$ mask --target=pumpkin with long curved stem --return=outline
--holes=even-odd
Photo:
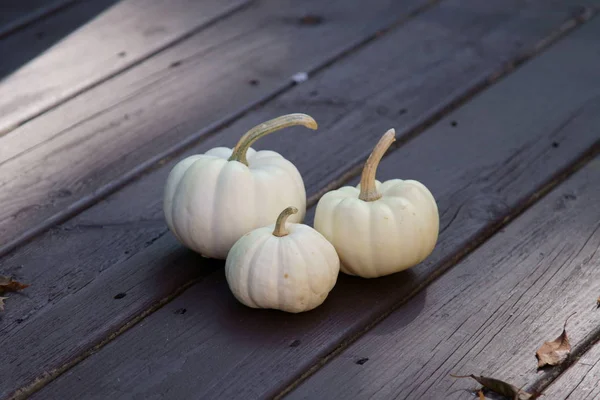
[[[259,138],[283,128],[298,125],[315,130],[318,126],[313,118],[304,114],[290,114],[279,117],[256,126],[245,134],[233,149],[224,147],[213,148],[204,154],[187,157],[175,165],[167,179],[163,201],[163,208],[167,225],[180,242],[206,257],[224,259],[233,244],[248,231],[272,223],[283,208],[292,205],[299,210],[290,220],[301,223],[306,211],[306,194],[303,181],[296,167],[278,153],[266,150],[256,151],[250,147]]]
[[[401,271],[414,266],[424,260],[433,250],[437,241],[439,230],[439,218],[437,204],[431,192],[420,182],[413,180],[392,179],[381,183],[375,179],[377,167],[385,152],[395,140],[395,131],[391,128],[381,139],[365,164],[360,183],[356,188],[348,186],[326,193],[319,201],[316,209],[314,227],[333,244],[340,258],[342,272],[367,278],[379,277]]]

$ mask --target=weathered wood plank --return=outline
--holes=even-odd
[[[0,39],[15,32],[19,29],[45,17],[50,14],[68,6],[77,0],[56,0],[52,1],[44,0],[3,0],[0,6]]]
[[[347,157],[354,163],[366,154],[381,130],[388,126],[389,120],[377,120],[373,108],[379,112],[384,105],[400,108],[406,101],[417,104],[395,121],[403,128],[398,131],[410,132],[422,119],[427,119],[434,111],[447,105],[451,98],[471,89],[472,74],[483,75],[487,71],[490,75],[501,65],[500,61],[491,63],[477,56],[468,57],[468,48],[472,43],[455,42],[448,37],[449,30],[443,28],[444,24],[452,25],[455,18],[461,15],[457,12],[447,14],[454,6],[451,1],[448,5],[422,16],[419,21],[409,24],[384,42],[377,43],[345,62],[318,76],[306,85],[295,88],[289,95],[283,96],[259,111],[263,116],[251,115],[215,137],[190,150],[187,154],[205,151],[212,147],[224,144],[233,145],[243,129],[275,114],[294,110],[285,104],[308,104],[312,106],[324,130],[328,131],[326,135],[305,135],[300,143],[292,134],[268,137],[260,147],[273,148],[291,158],[308,177],[306,181],[309,194],[313,195],[321,190],[338,172],[335,168],[320,175],[315,175],[322,169],[314,169],[314,162],[328,167],[327,160],[331,160],[343,171],[347,171]],[[154,173],[91,209],[47,236],[63,238],[52,242],[42,241],[27,247],[6,261],[10,265],[29,265],[28,269],[19,273],[40,278],[42,285],[54,284],[57,278],[52,278],[52,268],[44,268],[45,275],[39,277],[35,261],[45,257],[55,260],[63,267],[57,277],[72,269],[73,258],[79,263],[89,258],[89,246],[83,236],[91,234],[90,243],[100,240],[102,229],[107,237],[103,251],[108,265],[124,255],[129,256],[165,232],[160,201],[166,175],[178,158]],[[341,112],[351,115],[353,120],[360,121],[361,115],[365,116],[364,130],[352,129],[340,122],[334,106],[327,108],[328,100],[348,78],[342,72],[353,66],[363,67],[351,70],[354,75],[364,77],[363,84],[354,88],[357,101],[353,108]],[[392,55],[378,63],[391,68],[390,76],[381,77],[380,86],[388,86],[413,76],[415,83],[407,82],[390,91],[384,92],[381,100],[371,98],[372,82],[366,80],[373,66],[366,62],[380,53],[390,53],[391,48],[401,49],[398,53],[412,53],[413,63],[401,63]],[[559,24],[559,17],[537,25],[537,32],[524,16],[532,15],[535,8],[528,13],[515,11],[515,19],[507,21],[511,35],[520,36],[524,46],[532,44],[545,33],[552,31],[552,23]],[[487,50],[490,58],[509,58],[523,48],[504,54],[504,45],[497,54],[492,47]],[[371,143],[351,149],[353,140],[365,134],[371,135]],[[66,251],[59,247],[53,250],[60,242],[77,236],[81,238]],[[455,31],[465,31],[479,18],[475,15],[462,25],[454,26]],[[483,44],[489,36],[502,37],[494,27],[487,35],[481,35]],[[316,88],[324,88],[321,93],[323,100],[310,100]],[[342,156],[337,156],[336,143],[349,147]],[[415,102],[410,95],[415,92],[430,100]],[[440,60],[422,76],[420,76],[432,60]],[[308,158],[304,155],[316,147],[322,150]],[[457,58],[447,58],[452,53],[466,54]],[[413,37],[421,37],[424,42],[414,43]],[[367,110],[363,105],[368,100],[372,102]],[[26,255],[36,254],[35,258],[20,258]],[[493,15],[497,11],[490,7],[487,12]],[[445,86],[444,81],[453,82],[454,86]],[[397,104],[387,100],[396,97]],[[92,273],[91,269],[83,268],[86,273]],[[101,261],[94,258],[93,265]],[[115,242],[122,243],[122,247],[116,246]],[[395,70],[399,75],[391,75]],[[79,241],[82,246],[78,251]]]
[[[77,357],[82,347],[89,346],[164,296],[172,295],[174,290],[197,276],[198,270],[193,268],[173,275],[174,280],[163,280],[159,286],[149,292],[142,292],[140,300],[130,296],[125,302],[117,302],[119,308],[132,302],[125,313],[110,309],[108,314],[90,312],[91,308],[86,307],[83,314],[102,323],[88,326],[77,323],[69,329],[69,337],[81,336],[81,344],[63,341],[64,337],[50,335],[47,341],[39,337],[34,323],[32,332],[27,329],[28,323],[35,321],[33,315],[40,317],[57,304],[66,305],[65,300],[79,292],[109,267],[128,258],[151,244],[166,231],[160,208],[160,194],[164,181],[163,172],[167,172],[168,164],[160,172],[148,193],[148,197],[137,194],[133,197],[143,203],[133,202],[129,199],[117,200],[116,196],[103,203],[104,207],[118,200],[119,206],[108,206],[111,212],[107,215],[111,222],[105,219],[101,224],[85,223],[85,218],[91,218],[98,209],[82,215],[83,219],[76,220],[75,227],[63,226],[49,233],[31,247],[27,246],[10,258],[3,260],[3,273],[24,276],[35,288],[30,297],[21,296],[19,305],[14,304],[2,316],[2,346],[12,347],[10,336],[20,332],[35,342],[30,349],[36,354],[28,363],[22,364],[17,360],[25,358],[23,353],[13,360],[8,379],[1,384],[4,395],[35,378],[42,371],[50,371]],[[277,9],[276,14],[269,14],[272,10],[268,1],[264,6],[246,14],[248,25],[255,16],[276,21],[283,15],[294,16],[303,15],[311,11],[321,11],[326,15],[338,15],[339,22],[323,31],[332,39],[321,40],[319,50],[307,58],[315,63],[329,56],[325,51],[328,46],[341,48],[344,40],[356,40],[359,32],[349,32],[347,23],[353,19],[359,20],[361,9],[355,10],[356,16],[341,10],[336,11],[334,7],[345,6],[342,2],[335,4],[309,3],[287,10]],[[392,18],[390,14],[403,5],[408,8],[411,2],[395,3],[392,8],[386,8],[388,1],[368,4],[369,15],[380,15],[379,23]],[[300,41],[302,30],[312,28],[302,26],[293,28],[285,28],[289,38]],[[65,320],[52,318],[47,321],[57,330],[56,322]],[[259,34],[254,47],[264,42]],[[140,221],[136,218],[139,211],[146,214]],[[147,278],[154,279],[142,269],[137,269]],[[271,88],[281,77],[272,77]],[[112,285],[125,281],[121,275]],[[287,67],[291,73],[296,58]],[[376,18],[371,18],[371,26],[375,29]],[[93,295],[97,299],[107,300],[103,295]],[[74,315],[74,308],[69,304],[69,314]],[[76,309],[87,303],[75,302]],[[119,321],[112,325],[106,318]],[[110,285],[106,285],[102,290],[104,295]],[[230,29],[234,32],[237,25],[230,25]],[[253,95],[248,91],[246,101]],[[112,303],[115,293],[108,297]]]
[[[212,22],[230,14],[244,4],[248,4],[250,0],[213,0],[203,1],[185,0],[167,1],[122,0],[101,0],[97,1],[82,1],[25,29],[18,33],[0,41],[0,52],[3,56],[0,73],[4,77],[0,82],[0,133],[5,133],[63,102],[118,74],[167,48]],[[37,145],[37,141],[24,141],[19,132],[13,132],[14,139],[21,143],[20,147]],[[2,152],[17,151],[10,147]],[[11,143],[0,141],[3,147]],[[88,108],[93,108],[93,103],[88,103]]]
[[[198,282],[174,300],[43,389],[39,398],[56,398],[67,392],[74,396],[127,397],[155,395],[176,397],[249,398],[271,396],[336,348],[339,343],[357,333],[380,315],[432,280],[452,264],[452,260],[480,243],[499,224],[539,194],[538,190],[549,184],[558,172],[568,169],[598,138],[596,131],[585,124],[597,115],[598,103],[585,104],[598,93],[599,72],[594,66],[598,54],[584,66],[573,65],[570,61],[574,56],[588,55],[594,43],[578,32],[556,49],[550,50],[446,118],[386,158],[380,168],[381,179],[401,176],[419,179],[432,189],[439,201],[443,228],[438,248],[428,261],[412,271],[385,279],[366,281],[343,276],[325,304],[312,312],[293,316],[277,312],[250,310],[237,303],[229,292],[221,269],[207,276],[208,268],[195,272]],[[132,291],[135,297],[157,286],[157,280],[144,278],[143,273],[169,271],[169,265],[152,255],[140,253],[134,265],[146,264],[146,270],[131,284],[116,285],[120,291]],[[116,310],[118,301],[104,305],[97,299],[99,286],[92,282],[81,294],[78,304],[94,301],[94,309]],[[154,243],[164,247],[165,256],[181,250],[169,233]],[[427,37],[407,35],[410,23],[387,38],[396,46],[400,37]],[[137,270],[127,262],[112,266],[110,273],[120,274]],[[344,62],[359,64],[358,57],[369,56],[371,47]],[[137,193],[152,190],[150,184],[141,180]],[[385,65],[384,55],[394,54],[379,47],[381,65]],[[100,221],[108,206],[90,217]],[[503,102],[514,93],[519,93],[519,101]],[[387,105],[396,110],[397,104],[389,99]],[[432,16],[447,9],[431,9]],[[56,309],[44,314],[51,319]],[[82,325],[89,326],[95,323],[87,319]],[[373,123],[364,118],[365,127]],[[470,4],[460,2],[467,10]]]
[[[162,53],[19,128],[0,140],[0,237],[1,251],[23,241],[56,221],[84,208],[176,149],[182,148],[266,99],[293,85],[290,76],[299,71],[313,71],[374,36],[376,32],[430,4],[427,0],[416,0],[360,2],[350,8],[345,1],[293,1],[263,0]],[[323,18],[322,23],[308,25],[302,17],[313,14]]]
[[[600,207],[600,156],[484,244],[462,262],[355,342],[323,368],[292,392],[289,399],[312,398],[316,394],[325,398],[352,398],[460,399],[474,398],[468,390],[476,387],[477,382],[453,379],[449,374],[491,376],[521,386],[542,388],[561,371],[559,366],[538,372],[535,352],[543,343],[559,336],[567,316],[577,312],[569,321],[567,330],[575,356],[580,355],[600,334],[597,323],[596,297],[600,289]],[[595,107],[579,117],[578,128],[598,131],[600,127],[599,104],[597,100]],[[596,30],[587,30],[587,41],[599,33],[600,23],[596,23]],[[562,397],[547,396],[552,399],[566,399]]]
[[[557,379],[552,382],[549,388],[544,391],[545,397],[549,399],[580,400],[592,400],[600,398],[600,345],[596,344],[579,359]],[[590,315],[590,318],[597,318],[596,316]]]

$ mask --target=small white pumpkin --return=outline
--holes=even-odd
[[[233,294],[240,302],[252,308],[261,308],[276,309],[292,313],[304,312],[313,309],[322,304],[336,283],[340,267],[339,258],[334,248],[319,232],[304,224],[285,223],[289,216],[294,215],[299,211],[294,207],[288,207],[279,216],[275,224],[254,230],[240,238],[231,249],[227,258],[225,267],[226,279]]]
[[[392,128],[382,137],[365,164],[362,174],[360,184],[356,187],[347,186],[327,193],[319,200],[316,211],[314,226],[321,233],[333,244],[341,260],[341,271],[347,274],[368,278],[384,276],[407,269],[421,262],[433,251],[438,237],[439,227],[439,218],[437,204],[431,192],[419,181],[395,179],[381,183],[375,180],[376,169],[385,152],[395,140],[395,132]]]
[[[304,114],[291,114],[276,118],[254,127],[241,138],[234,149],[223,147],[213,148],[204,154],[187,157],[175,165],[167,179],[163,201],[164,214],[168,226],[178,240],[191,249],[209,258],[225,259],[232,245],[243,235],[253,229],[272,223],[283,208],[293,204],[300,212],[291,219],[295,222],[302,222],[306,211],[306,192],[300,173],[292,163],[274,151],[256,151],[250,147],[257,139],[282,128],[299,125],[315,130],[318,126],[313,118]]]

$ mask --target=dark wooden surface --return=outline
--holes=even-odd
[[[552,382],[551,386],[544,391],[548,398],[552,398],[573,400],[577,399],[582,400],[591,400],[600,398],[600,345],[597,343],[589,350],[556,380]]]
[[[212,132],[223,123],[241,115],[254,105],[292,86],[291,75],[301,71],[310,72],[336,59],[342,53],[359,45],[376,33],[428,4],[426,0],[415,0],[358,2],[354,8],[347,8],[344,1],[296,1],[263,0],[248,7],[93,89],[33,120],[0,140],[0,149],[6,149],[0,157],[0,201],[4,206],[0,211],[0,252],[21,242],[31,234],[90,205],[171,153]],[[302,22],[307,15],[315,15],[324,19],[319,25]]]
[[[449,374],[490,376],[510,382],[517,386],[542,388],[566,366],[537,371],[536,350],[546,341],[554,340],[561,333],[564,321],[572,312],[578,312],[569,321],[567,327],[574,357],[580,356],[590,343],[600,339],[596,301],[600,292],[600,206],[600,157],[598,157],[444,275],[362,337],[291,393],[290,399],[311,398],[341,398],[472,399],[474,395],[467,390],[477,386],[475,381],[453,379]],[[591,115],[586,126],[597,129],[600,118]],[[565,399],[549,395],[549,399]]]
[[[3,0],[0,4],[0,39],[16,32],[21,29],[42,19],[52,13],[67,7],[77,0]]]
[[[133,29],[125,21],[140,21],[139,31],[158,22],[150,13],[166,14],[166,30],[152,38],[131,37],[132,64],[110,61],[111,40],[99,42],[96,55],[43,81],[50,87],[80,90],[79,96],[56,97],[44,113],[43,100],[24,104],[39,115],[0,138],[0,202],[4,214],[0,219],[0,252],[14,251],[0,260],[0,274],[13,275],[33,285],[21,294],[11,294],[0,317],[0,397],[23,398],[40,389],[37,398],[262,398],[286,393],[329,361],[329,365],[294,392],[293,397],[321,391],[333,399],[348,395],[327,385],[336,380],[366,396],[373,387],[350,375],[356,365],[335,364],[353,357],[352,349],[362,344],[382,354],[399,346],[395,335],[373,335],[382,325],[426,318],[429,288],[444,282],[471,259],[455,266],[456,261],[480,245],[511,248],[500,234],[483,243],[503,225],[531,205],[600,150],[598,126],[600,54],[593,49],[600,22],[593,17],[596,0],[573,5],[572,1],[418,1],[359,3],[347,8],[347,2],[288,2],[256,1],[152,3],[141,12],[128,0],[111,5],[109,1],[67,6],[9,34],[0,44],[23,63],[2,64],[8,78],[0,82],[22,94],[37,87],[9,77],[29,72],[32,81],[56,67],[61,55],[75,54],[109,24],[118,33]],[[425,263],[403,274],[370,281],[342,277],[327,302],[315,311],[297,316],[242,307],[228,292],[220,262],[207,261],[180,246],[166,229],[161,210],[162,189],[169,169],[182,157],[220,145],[232,145],[246,129],[273,116],[297,111],[311,113],[321,125],[317,133],[293,129],[266,138],[256,146],[279,151],[300,167],[312,205],[327,188],[355,182],[358,169],[380,134],[394,126],[401,138],[380,166],[380,179],[399,177],[419,179],[432,189],[440,207],[442,232],[435,252]],[[527,359],[508,355],[489,365],[491,370],[515,372]],[[445,364],[432,362],[420,374],[436,391],[448,382],[435,379]],[[583,354],[594,336],[589,323],[579,326],[577,352]],[[539,378],[528,370],[520,377],[543,386],[556,378],[558,369]],[[417,362],[384,367],[398,375],[420,367]],[[295,87],[289,77],[297,71],[309,71],[309,81]],[[30,36],[44,25],[52,35],[36,44]],[[527,216],[544,208],[543,202],[508,226],[526,226]],[[494,344],[480,359],[493,359],[502,346]],[[546,236],[527,232],[543,246],[552,247]],[[581,172],[573,180],[581,192],[591,190],[581,181]],[[413,345],[414,354],[431,354],[425,341],[422,349]],[[334,365],[342,365],[340,376],[328,377]],[[409,314],[394,309],[408,300]],[[92,72],[85,87],[77,77]],[[589,294],[583,290],[565,304]],[[432,324],[439,315],[432,315],[422,325]],[[23,241],[51,228],[28,244]],[[550,221],[572,216],[565,211]],[[480,249],[472,257],[490,256]],[[473,282],[461,274],[465,288]],[[552,322],[535,327],[552,330]],[[498,294],[503,281],[492,286]],[[597,168],[597,160],[583,170]],[[387,385],[375,389],[387,394]]]
[[[277,392],[298,375],[333,350],[344,339],[358,332],[372,321],[375,316],[384,313],[420,286],[425,284],[447,267],[450,260],[481,240],[480,236],[513,213],[557,172],[566,168],[599,138],[594,130],[580,128],[594,115],[596,103],[584,106],[597,92],[586,84],[591,76],[579,73],[580,80],[573,79],[568,108],[556,93],[564,93],[562,81],[574,75],[562,48],[550,50],[449,116],[386,158],[379,171],[383,179],[397,176],[397,171],[427,183],[439,200],[444,230],[436,253],[422,268],[388,279],[367,282],[342,276],[331,297],[323,307],[298,318],[271,312],[247,313],[247,309],[236,303],[228,292],[221,270],[214,272],[169,304],[47,387],[40,395],[52,397],[64,390],[84,397],[91,394],[88,389],[105,396],[144,396],[157,391],[163,396],[190,393],[207,397],[259,397]],[[142,252],[137,257],[151,269],[167,271],[166,263]],[[491,108],[496,110],[494,115],[486,115],[495,131],[482,136],[479,128],[482,115]],[[169,234],[154,243],[169,250],[160,253],[175,254],[179,248]],[[524,94],[520,102],[503,104],[499,101],[519,88]],[[132,287],[133,297],[148,289]],[[210,271],[210,267],[196,272],[198,278]],[[597,74],[591,63],[586,74]],[[419,159],[436,160],[424,166]],[[91,374],[100,366],[106,366],[101,373]],[[524,123],[527,114],[538,118]],[[547,70],[546,65],[553,65],[544,75],[539,69]],[[135,368],[141,363],[148,368]],[[360,304],[352,300],[361,297]],[[151,382],[149,387],[140,382]],[[552,109],[551,117],[545,114]]]

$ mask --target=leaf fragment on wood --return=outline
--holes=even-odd
[[[6,292],[15,292],[26,288],[30,286],[30,285],[19,282],[12,279],[12,278],[0,275],[0,295],[5,293]]]
[[[477,394],[478,394],[479,400],[485,400],[485,397],[482,389],[480,390],[479,390]]]
[[[449,375],[455,378],[471,378],[475,380],[485,388],[495,393],[506,397],[512,400],[535,400],[542,394],[538,393],[529,393],[511,384],[497,379],[488,377],[471,375],[461,376],[451,374]]]
[[[538,360],[538,369],[549,365],[552,366],[561,364],[567,359],[571,351],[571,347],[566,330],[566,326],[569,319],[574,313],[567,317],[564,323],[563,330],[560,336],[557,337],[554,341],[546,342],[537,350],[536,357]]]
[[[4,311],[5,310],[5,306],[4,301],[8,298],[6,297],[0,297],[0,311]]]
[[[600,308],[600,297],[598,297],[597,302],[597,308]]]

